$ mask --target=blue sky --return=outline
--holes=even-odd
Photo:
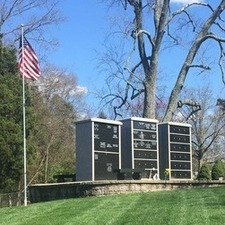
[[[97,89],[101,89],[104,84],[103,79],[97,68],[97,56],[95,50],[100,51],[102,50],[102,43],[109,29],[109,25],[108,16],[110,15],[105,4],[101,4],[98,0],[75,1],[69,0],[64,0],[61,4],[61,11],[67,16],[67,20],[56,28],[53,33],[59,40],[59,47],[49,54],[48,59],[49,62],[58,66],[58,67],[65,68],[76,75],[78,79],[78,84],[87,88],[90,94]],[[204,82],[211,84],[217,92],[215,96],[223,98],[224,92],[224,88],[217,70],[213,71],[209,74],[195,76],[191,74],[188,77],[187,82],[196,86],[200,85]],[[176,70],[176,61],[179,61],[179,56],[174,58],[170,55],[165,57],[165,69],[171,71],[171,77],[178,72]],[[91,101],[96,101],[93,97],[88,100]],[[169,85],[173,86],[174,85],[171,81]],[[183,0],[172,0],[176,2]],[[189,0],[184,0],[186,4]],[[170,63],[171,67],[167,68]]]
[[[59,39],[59,47],[53,52],[49,54],[48,59],[50,62],[61,67],[65,68],[69,71],[75,73],[78,79],[79,85],[88,87],[90,92],[93,87],[93,83],[98,76],[96,67],[97,65],[96,61],[97,57],[95,50],[99,50],[105,35],[105,28],[107,27],[106,16],[107,11],[104,4],[99,4],[98,1],[94,0],[79,1],[79,3],[75,1],[67,0],[63,0],[61,10],[67,16],[67,20],[58,26],[57,30],[54,31],[54,35]]]

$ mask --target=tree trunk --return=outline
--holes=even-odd
[[[162,7],[160,2],[156,1],[157,6],[155,9],[155,29],[156,27],[155,33],[156,31],[155,36],[152,40],[152,46],[151,44],[152,50],[150,59],[150,63],[149,64],[148,57],[146,57],[144,44],[144,39],[139,39],[139,46],[142,46],[142,48],[139,47],[139,51],[145,75],[145,79],[143,82],[145,90],[144,104],[143,117],[148,118],[155,118],[155,101],[156,83],[156,79],[158,74],[158,70],[159,54],[161,45],[165,31],[166,23],[167,16],[169,8],[169,2],[168,0],[164,1]]]
[[[155,118],[155,87],[153,85],[153,81],[152,83],[148,81],[144,82],[145,89],[144,104],[143,117],[146,118]]]
[[[198,158],[198,169],[197,167],[198,171],[199,172],[203,163],[203,162],[202,158]]]

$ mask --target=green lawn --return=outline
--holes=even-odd
[[[94,225],[111,224],[115,225],[134,224],[141,225],[145,224],[162,225],[174,225],[178,224],[183,225],[187,224],[194,225],[200,225],[204,224],[211,225],[217,225],[225,224],[225,187],[216,187],[212,188],[202,188],[144,193],[132,194],[123,194],[111,196],[81,198],[32,204],[26,207],[22,206],[9,208],[0,208],[0,225],[45,225],[49,224],[54,225],[72,225],[89,224]]]

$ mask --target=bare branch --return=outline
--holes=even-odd
[[[54,44],[54,41],[48,41],[44,32],[47,30],[43,28],[53,24],[56,24],[63,21],[63,15],[58,13],[57,5],[61,0],[52,0],[48,1],[38,0],[13,0],[11,1],[7,0],[3,0],[4,2],[0,6],[1,15],[0,20],[0,31],[5,39],[6,42],[13,44],[19,39],[20,31],[19,23],[23,22],[24,26],[24,33],[26,34],[32,32],[33,38],[41,40],[45,40],[47,44],[48,43]]]
[[[167,22],[168,25],[177,15],[184,13],[187,15],[190,20],[191,22],[192,20],[193,28],[194,26],[195,28],[194,23],[190,16],[187,12],[186,9],[187,9],[194,5],[198,5],[207,7],[212,11],[214,11],[210,5],[205,3],[195,2],[194,3],[190,3],[186,5],[180,9],[173,13],[172,14],[168,19]]]
[[[140,95],[145,91],[144,89],[138,90],[135,88],[133,88],[131,99],[132,100],[139,96]],[[135,94],[135,92],[136,92],[136,93]]]
[[[150,33],[145,30],[139,30],[136,34],[136,36],[138,36],[143,33],[144,34],[148,37],[149,41],[154,48],[155,44],[152,39]]]
[[[225,29],[220,23],[216,22],[215,24],[224,32],[225,32]],[[224,22],[224,21],[223,20],[223,22]]]
[[[204,70],[210,70],[212,69],[208,66],[201,65],[191,64],[193,65],[188,65],[189,68],[202,68]]]
[[[225,38],[220,37],[216,35],[211,32],[207,34],[204,38],[204,40],[208,39],[212,39],[219,42],[225,42]]]
[[[204,147],[205,151],[204,149],[203,153],[207,151],[214,142],[218,137],[218,136],[221,131],[225,126],[225,124],[222,125],[222,126],[218,128],[211,134],[207,136],[202,144],[204,144],[211,136],[212,138],[211,140],[205,148]]]
[[[213,11],[212,7],[208,4],[202,3],[190,3],[180,9],[173,13],[172,14],[168,19],[167,22],[167,32],[169,37],[174,41],[176,45],[180,44],[177,38],[173,37],[170,32],[170,27],[169,25],[172,20],[179,15],[183,13],[188,17],[188,21],[190,21],[187,23],[191,23],[193,28],[193,32],[195,32],[196,28],[196,25],[190,14],[187,11],[187,9],[194,5],[198,5],[205,6],[209,7],[211,11]]]
[[[181,101],[180,99],[177,104],[177,108],[181,108],[185,105],[189,106],[190,108],[191,106],[192,111],[190,113],[186,118],[186,122],[189,118],[193,117],[191,116],[193,115],[200,110],[201,110],[201,105],[198,103],[192,100],[188,99],[185,99]]]
[[[174,41],[177,46],[179,43],[178,39],[172,36],[170,32],[170,27],[168,24],[167,29],[167,33],[170,38]]]
[[[225,73],[223,63],[223,61],[225,53],[222,45],[221,42],[217,42],[219,43],[220,51],[219,63],[219,67],[221,72],[222,77],[222,81],[225,85]]]

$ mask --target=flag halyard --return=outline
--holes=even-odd
[[[40,68],[39,61],[37,57],[35,52],[30,44],[26,38],[21,36],[20,43],[19,51],[18,64],[19,68],[19,72],[21,76],[27,79],[35,80],[39,80],[38,79],[40,75]]]

